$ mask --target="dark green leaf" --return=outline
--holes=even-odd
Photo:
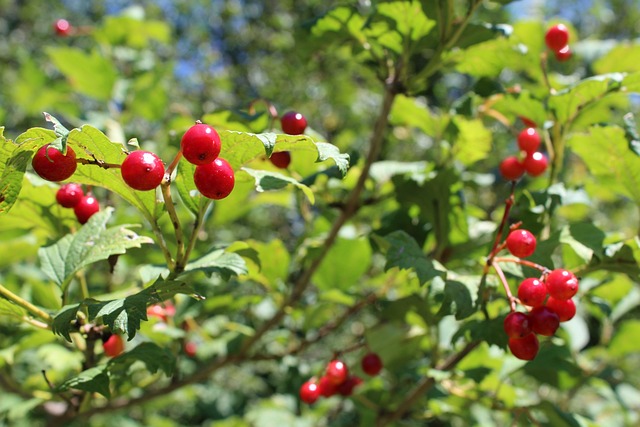
[[[232,252],[228,252],[223,249],[215,249],[186,265],[185,272],[201,271],[208,275],[215,273],[220,274],[225,280],[229,280],[230,276],[237,275],[247,274],[248,270],[245,262],[242,256]]]
[[[640,136],[638,132],[637,124],[633,113],[628,113],[623,117],[624,123],[625,132],[625,136],[629,144],[629,148],[635,153],[640,156]]]
[[[384,241],[389,245],[386,251],[387,261],[385,265],[385,271],[395,267],[402,269],[409,269],[415,271],[421,284],[425,284],[433,278],[442,276],[444,272],[436,267],[433,261],[426,256],[413,238],[403,231],[396,231],[384,237]]]
[[[256,190],[260,192],[272,190],[278,190],[283,188],[290,184],[291,184],[300,189],[308,199],[311,204],[315,204],[315,198],[311,189],[305,185],[290,177],[277,172],[262,170],[257,170],[244,167],[240,170],[245,172],[249,175],[254,178]]]
[[[76,389],[86,391],[92,393],[97,393],[101,394],[107,398],[110,398],[109,382],[109,378],[106,367],[107,366],[103,365],[88,369],[73,377],[67,380],[56,389],[59,391],[66,391],[72,389]]]
[[[145,342],[138,345],[131,350],[126,352],[115,358],[110,360],[107,365],[109,369],[116,369],[119,367],[127,368],[136,361],[141,361],[145,364],[148,371],[152,373],[157,373],[160,369],[168,376],[172,375],[175,369],[175,357],[168,349],[159,347],[158,345],[150,342]]]

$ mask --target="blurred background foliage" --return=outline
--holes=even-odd
[[[494,44],[456,56],[415,91],[421,103],[399,97],[391,114],[392,129],[380,158],[406,165],[382,164],[366,194],[381,198],[375,206],[362,209],[358,222],[347,228],[313,280],[315,288],[262,345],[273,355],[334,319],[344,306],[353,306],[368,291],[390,291],[373,309],[363,311],[327,339],[299,354],[219,369],[209,380],[123,411],[94,415],[91,426],[173,426],[177,425],[256,426],[373,425],[378,401],[392,405],[424,374],[438,375],[438,384],[411,415],[396,425],[527,425],[533,418],[541,425],[633,425],[639,421],[638,347],[639,338],[637,265],[621,271],[597,271],[585,281],[581,320],[547,345],[537,360],[523,367],[495,346],[483,344],[451,373],[428,373],[443,352],[452,349],[452,334],[471,335],[500,346],[501,324],[473,318],[462,327],[433,307],[421,306],[435,294],[438,304],[445,297],[436,290],[422,291],[418,279],[405,271],[387,270],[378,242],[365,234],[404,230],[448,268],[460,272],[462,281],[477,279],[478,261],[485,254],[507,190],[495,184],[498,161],[513,150],[514,129],[480,115],[478,107],[493,95],[520,88],[542,98],[541,74],[525,62],[510,61],[511,70],[476,67],[503,45]],[[264,102],[255,102],[255,117],[249,107],[257,99],[272,101],[281,113],[292,108],[306,114],[312,134],[350,153],[356,173],[383,96],[375,67],[347,45],[309,35],[318,18],[343,1],[152,0],[135,2],[116,0],[82,1],[0,0],[0,119],[6,137],[13,139],[29,127],[44,126],[42,111],[51,112],[70,128],[89,123],[104,131],[115,142],[137,138],[143,148],[155,151],[166,161],[176,153],[181,134],[190,123],[201,118],[217,127],[260,132],[270,127]],[[327,178],[313,182],[319,205],[308,207],[295,192],[265,193],[248,205],[242,203],[250,188],[227,206],[217,206],[202,239],[209,244],[247,240],[263,262],[261,270],[251,265],[243,281],[196,276],[193,285],[208,300],[179,299],[176,318],[193,322],[200,360],[233,351],[243,334],[272,315],[297,268],[312,258],[336,214],[333,209],[357,178],[352,174],[339,184]],[[499,26],[509,22],[522,42],[540,41],[547,22],[570,22],[576,57],[567,63],[550,63],[550,80],[560,86],[610,71],[638,71],[639,10],[633,0],[512,1],[484,2],[473,20]],[[592,273],[579,252],[589,245],[605,260],[618,258],[633,263],[634,255],[603,246],[637,236],[640,214],[628,197],[618,197],[607,180],[596,181],[575,155],[562,178],[566,186],[548,190],[545,181],[527,181],[513,214],[538,231],[552,225],[547,245],[564,262]],[[39,217],[29,207],[16,205],[12,220],[0,217],[0,280],[45,308],[60,309],[58,292],[34,266],[38,247],[61,238],[74,220],[70,214],[51,208],[55,187],[38,181],[24,189],[40,197]],[[80,369],[81,359],[50,334],[0,321],[3,388],[14,391],[0,396],[1,426],[30,426],[43,416],[43,399],[17,394],[12,378],[35,390],[46,387],[39,370],[46,365],[52,382],[59,383]],[[311,408],[299,404],[296,394],[300,384],[321,369],[334,352],[362,336],[383,358],[390,374],[370,380],[358,399],[326,400]],[[114,273],[104,264],[92,271],[92,290],[112,294],[139,280],[137,267],[162,261],[156,251],[140,251],[121,258]],[[472,161],[473,152],[452,155],[432,136],[454,116],[462,135],[485,135],[494,142]],[[623,112],[639,112],[638,99],[625,94],[612,96],[574,129],[582,130],[599,121],[623,125]],[[160,330],[154,320],[143,324],[142,335],[159,344],[175,348],[186,333],[176,324]],[[143,369],[136,365],[113,380],[116,394],[139,396]],[[447,201],[447,230],[425,212],[432,199],[422,200],[416,193]],[[142,223],[135,211],[105,193],[99,194],[117,209],[117,223]],[[67,19],[80,33],[71,37],[56,37],[52,25],[58,17]],[[178,369],[187,376],[199,369],[198,361],[181,359]],[[542,218],[540,211],[545,203],[558,203],[555,218]],[[347,1],[365,15],[376,1]],[[488,307],[495,320],[506,303],[498,299]],[[313,174],[299,160],[298,171],[305,177]],[[511,121],[520,125],[510,106],[503,106]],[[464,10],[468,1],[455,1],[456,10]],[[439,179],[423,180],[437,169]],[[546,119],[534,102],[531,111]],[[358,352],[348,358],[357,366]],[[45,411],[55,413],[55,401]]]

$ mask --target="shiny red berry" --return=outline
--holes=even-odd
[[[524,167],[521,161],[515,156],[506,157],[500,164],[499,168],[501,175],[507,180],[513,181],[519,179],[525,173]]]
[[[544,282],[535,278],[527,278],[520,283],[517,293],[522,304],[533,307],[543,306],[548,294],[546,286]]]
[[[541,139],[536,129],[532,127],[528,127],[520,132],[517,138],[517,142],[520,149],[528,153],[532,153],[536,151],[540,145]]]
[[[318,388],[321,395],[325,397],[330,397],[337,393],[338,384],[333,383],[331,379],[326,376],[320,378],[318,384]]]
[[[121,354],[124,350],[124,344],[123,340],[121,336],[116,334],[112,334],[103,344],[103,349],[105,354],[109,357],[115,357]]]
[[[361,361],[361,366],[363,371],[367,374],[371,376],[375,376],[381,371],[383,367],[383,363],[381,359],[377,353],[371,352],[363,357]]]
[[[531,333],[522,338],[509,338],[508,343],[509,348],[514,356],[522,360],[533,360],[537,354],[539,349],[539,343],[538,339],[535,334]]]
[[[506,244],[507,248],[512,255],[522,258],[530,256],[534,253],[537,244],[535,236],[527,230],[522,229],[518,229],[510,232],[506,240]]]
[[[511,312],[506,316],[504,320],[503,325],[505,332],[509,338],[522,338],[531,333],[532,331],[532,327],[531,322],[527,314],[520,312]]]
[[[165,170],[163,162],[155,153],[139,150],[130,153],[123,162],[121,168],[121,175],[126,184],[135,190],[144,191],[150,190],[155,188],[163,181]]]
[[[559,50],[554,52],[556,58],[559,62],[563,62],[567,61],[571,58],[573,53],[572,52],[569,46],[568,45]]]
[[[289,165],[291,161],[291,155],[289,151],[282,151],[280,152],[276,152],[272,153],[271,157],[269,158],[273,165],[277,167],[282,169],[286,169]]]
[[[58,19],[54,24],[54,30],[58,36],[66,36],[70,35],[72,28],[70,24],[67,20],[63,19]]]
[[[221,141],[218,133],[213,127],[198,122],[186,131],[181,140],[181,150],[186,160],[191,163],[197,165],[202,165],[209,164],[217,158],[221,149]]]
[[[548,29],[545,35],[545,42],[548,48],[553,51],[558,51],[567,45],[569,40],[569,31],[567,27],[563,24],[556,24]]]
[[[68,208],[72,208],[80,202],[84,195],[83,189],[80,184],[74,183],[69,183],[61,186],[58,190],[56,194],[56,201],[63,207]]]
[[[93,196],[89,194],[85,196],[75,205],[73,209],[77,219],[81,224],[85,224],[89,219],[92,216],[99,211],[100,208],[98,200]]]
[[[325,377],[329,379],[332,383],[337,385],[343,383],[347,378],[349,374],[348,368],[345,363],[339,360],[332,360],[326,367]]]
[[[536,307],[529,313],[533,332],[545,336],[551,336],[555,333],[559,326],[559,317],[556,313],[546,306]]]
[[[557,299],[553,297],[549,297],[545,305],[550,309],[557,314],[560,322],[565,322],[572,319],[576,313],[576,307],[575,302],[571,299],[561,300],[563,299]]]
[[[532,153],[528,153],[522,163],[526,172],[530,175],[534,177],[538,176],[542,174],[546,171],[548,164],[548,159],[543,153],[539,152],[534,152]]]
[[[155,317],[159,319],[164,322],[168,321],[167,320],[167,314],[165,308],[163,307],[159,304],[155,304],[150,306],[148,306],[146,312],[148,317]]]
[[[76,155],[73,149],[67,145],[67,152],[65,156],[58,150],[47,144],[39,149],[32,160],[32,164],[33,168],[38,175],[44,179],[50,181],[62,181],[72,176],[77,167],[76,159]]]
[[[300,399],[304,402],[308,404],[312,404],[317,401],[320,396],[321,391],[319,386],[315,382],[310,380],[302,384],[300,388],[299,393]]]
[[[562,300],[566,300],[572,298],[577,293],[579,286],[578,280],[572,272],[562,269],[555,269],[550,272],[546,279],[546,287],[551,297]]]
[[[291,135],[296,135],[303,134],[307,126],[307,121],[305,117],[301,114],[296,112],[291,111],[284,114],[281,119],[281,126],[284,133]]]
[[[194,173],[194,181],[197,188],[203,196],[214,200],[222,199],[228,196],[234,188],[235,180],[234,171],[227,161],[221,158],[217,158],[211,163],[197,166]]]

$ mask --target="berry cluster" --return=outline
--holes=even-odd
[[[328,397],[338,394],[345,397],[351,395],[354,388],[363,382],[361,378],[355,375],[350,375],[348,367],[343,361],[335,359],[329,362],[326,367],[324,375],[318,380],[313,378],[303,383],[299,390],[299,394],[302,401],[309,404],[316,402],[321,396]],[[383,362],[376,353],[370,352],[361,359],[361,368],[367,375],[374,376],[378,374],[383,368]]]
[[[218,156],[221,149],[221,143],[219,135],[213,127],[198,122],[186,131],[181,140],[181,150],[185,159],[196,166],[194,177],[195,185],[202,195],[208,198],[218,200],[227,197],[233,189],[235,184],[235,177],[233,169],[227,161]]]
[[[291,111],[284,114],[281,118],[281,128],[286,134],[293,135],[298,135],[303,134],[307,126],[307,119],[300,113]],[[289,165],[291,161],[291,155],[289,151],[283,151],[279,152],[275,152],[269,157],[272,164],[281,169],[286,169]]]
[[[557,60],[561,62],[566,61],[571,58],[572,54],[568,43],[569,39],[569,29],[563,24],[556,24],[548,29],[545,35],[545,42],[548,48],[553,51]]]
[[[98,200],[90,193],[85,195],[81,186],[76,183],[68,183],[61,186],[56,193],[56,200],[63,208],[72,208],[77,219],[81,224],[85,224],[89,219],[92,216],[99,211],[100,207]]]
[[[504,159],[500,164],[499,169],[501,174],[505,179],[513,181],[518,179],[523,176],[525,172],[529,175],[535,177],[541,175],[546,171],[548,164],[548,159],[544,154],[538,151],[541,142],[541,138],[535,127],[528,127],[520,132],[517,138],[517,143],[519,148],[524,155],[522,156],[510,156]]]
[[[530,309],[527,313],[513,311],[504,318],[504,329],[509,339],[508,345],[513,355],[522,360],[533,360],[538,352],[539,346],[537,335],[546,336],[553,336],[561,322],[565,322],[573,318],[576,312],[576,307],[572,298],[578,291],[578,280],[574,274],[564,269],[555,269],[550,271],[545,269],[541,278],[526,278],[519,285],[517,293],[519,302]],[[529,256],[535,251],[536,240],[532,233],[526,230],[517,229],[511,232],[506,239],[506,247],[513,255],[521,258]]]

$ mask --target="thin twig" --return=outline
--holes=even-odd
[[[13,302],[19,306],[27,310],[27,311],[45,321],[46,323],[51,324],[53,319],[49,314],[17,295],[12,292],[4,286],[0,284],[0,295]]]

